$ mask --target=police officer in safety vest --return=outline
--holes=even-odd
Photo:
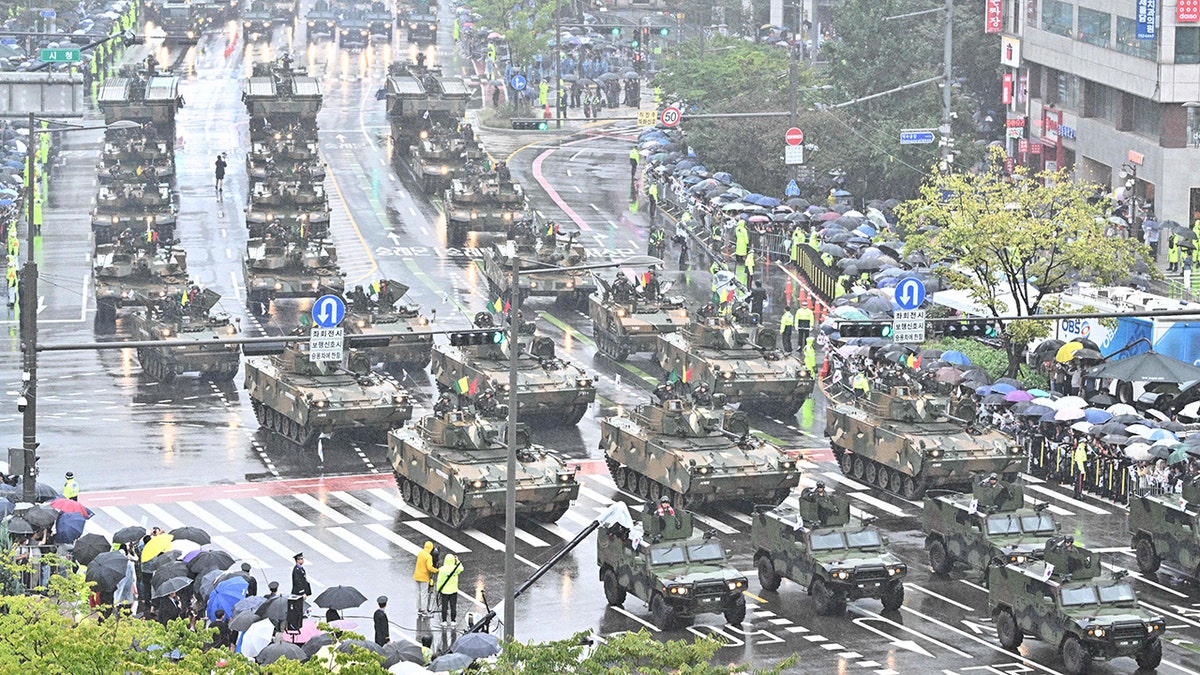
[[[78,484],[74,477],[73,472],[67,472],[65,476],[66,480],[62,490],[62,493],[65,498],[77,501],[80,492]]]

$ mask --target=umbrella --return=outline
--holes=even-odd
[[[1038,405],[1032,405],[1019,413],[1023,416],[1034,417],[1039,417],[1054,412],[1054,409]]]
[[[429,666],[429,670],[436,672],[453,671],[461,670],[470,666],[475,661],[472,657],[459,653],[451,652],[435,659]]]
[[[1046,391],[1036,388],[1028,390],[1030,394],[1037,398],[1050,398],[1050,393]]]
[[[113,542],[118,544],[127,543],[131,543],[140,540],[147,532],[145,528],[140,526],[130,526],[118,530],[113,536]]]
[[[1137,355],[1101,364],[1088,370],[1087,376],[1131,382],[1169,382],[1179,384],[1190,381],[1200,379],[1200,367],[1163,354],[1151,351]]]
[[[1005,394],[1005,400],[1011,402],[1028,402],[1033,400],[1033,395],[1026,391],[1016,390]]]
[[[1000,393],[993,393],[986,396],[982,400],[983,405],[999,405],[1006,402],[1005,395]]]
[[[1075,431],[1083,433],[1089,433],[1093,425],[1085,421],[1080,421],[1072,424],[1070,428]]]
[[[1113,418],[1112,414],[1105,411],[1093,408],[1084,409],[1085,419],[1091,423],[1096,424],[1101,424]]]
[[[253,613],[260,605],[267,601],[265,597],[255,595],[244,598],[236,603],[233,608],[233,612],[235,616],[240,613],[247,612]]]
[[[387,672],[393,675],[428,675],[429,671],[423,664],[423,659],[420,663],[407,661],[399,661],[389,664],[385,660],[385,665]]]
[[[1163,429],[1155,429],[1143,437],[1153,441],[1167,440],[1174,441],[1178,440],[1174,433]]]
[[[12,516],[7,523],[7,531],[11,534],[32,534],[34,530],[33,526],[23,518],[19,516]]]
[[[1149,447],[1148,452],[1152,457],[1165,460],[1169,458],[1171,451],[1167,446],[1159,444],[1155,444]]]
[[[948,363],[959,365],[968,365],[972,362],[963,352],[955,350],[951,350],[943,353],[940,358]]]
[[[287,612],[287,597],[283,596],[278,596],[268,600],[257,608],[256,612],[260,616],[266,618],[275,623],[283,622],[286,618]],[[308,612],[310,608],[309,603],[304,602],[303,607],[304,613]]]
[[[1019,389],[1015,387],[998,381],[991,385],[992,393],[998,393],[1004,395]]]
[[[975,389],[975,394],[982,397],[987,396],[992,393],[991,385],[983,385]]]
[[[1134,461],[1149,461],[1152,457],[1149,451],[1150,446],[1143,443],[1134,443],[1125,447],[1125,455]]]
[[[1136,423],[1128,426],[1125,430],[1127,434],[1144,437],[1148,437],[1154,431],[1149,427],[1143,424]]]
[[[1073,358],[1075,353],[1076,352],[1084,348],[1082,343],[1075,341],[1071,341],[1059,348],[1055,355],[1055,360],[1060,363],[1065,363]]]
[[[423,653],[418,645],[409,642],[397,640],[389,643],[383,647],[384,654],[388,657],[388,661],[397,662],[392,660],[405,661],[424,666],[425,662]]]
[[[1062,407],[1057,402],[1058,399],[1053,399],[1046,397],[1041,398],[1037,398],[1032,401],[1035,405],[1040,405],[1048,408],[1055,409]]]
[[[189,526],[185,526],[170,531],[170,534],[174,539],[191,541],[203,545],[211,543],[211,536],[205,531],[199,528]]]
[[[111,551],[112,547],[106,538],[98,534],[86,534],[79,538],[75,543],[71,556],[73,560],[83,565],[87,565],[96,557],[100,554],[106,552]]]
[[[100,554],[94,558],[87,568],[85,580],[96,584],[96,589],[102,591],[113,591],[125,576],[128,560],[123,552],[116,551],[110,551]]]
[[[232,614],[233,608],[237,602],[245,598],[248,584],[244,578],[237,577],[221,582],[215,586],[207,601],[207,615],[210,621],[215,620],[215,611],[222,608],[227,616]]]
[[[324,634],[318,627],[317,621],[310,619],[305,619],[303,622],[299,631],[283,631],[281,634],[281,639],[288,642],[302,645],[319,635]]]
[[[355,647],[365,649],[375,654],[383,655],[383,651],[381,647],[373,641],[357,639],[349,639],[341,642],[337,647],[337,651],[345,653],[350,653]]]
[[[280,659],[289,659],[299,661],[305,660],[306,656],[302,649],[294,644],[284,642],[278,643],[270,644],[262,648],[255,657],[256,662],[263,665],[271,664]]]
[[[1101,440],[1112,445],[1125,445],[1131,437],[1118,434],[1105,434]]]
[[[1168,458],[1168,464],[1174,464],[1184,462],[1186,462],[1188,458],[1187,446],[1181,445],[1177,445],[1171,452]]]
[[[361,606],[368,599],[357,589],[350,586],[339,586],[328,587],[314,599],[314,603],[320,608],[342,610]]]
[[[819,246],[817,250],[819,253],[826,254],[836,258],[846,258],[847,252],[842,247],[832,243],[824,243]]]
[[[1136,415],[1137,413],[1136,409],[1132,406],[1124,403],[1117,403],[1106,408],[1106,411],[1110,413],[1115,417],[1119,417],[1123,415]]]
[[[94,515],[92,511],[75,500],[62,498],[53,500],[49,504],[49,506],[63,513],[76,513],[82,515],[86,518],[90,518]]]
[[[169,550],[149,561],[142,564],[143,571],[151,573],[166,565],[179,562],[179,551]],[[183,574],[187,574],[185,564]]]
[[[950,384],[957,384],[963,381],[963,373],[955,368],[949,367],[938,368],[935,374],[937,381]]]
[[[485,633],[474,632],[462,635],[452,645],[451,652],[467,655],[477,659],[484,658],[500,653],[501,649],[499,640],[496,636]]]
[[[48,528],[54,525],[58,518],[59,512],[48,506],[44,505],[38,505],[30,508],[22,514],[23,518],[32,525],[39,528]]]
[[[189,577],[172,577],[154,587],[154,591],[152,598],[160,598],[180,591],[191,585],[192,581]]]
[[[1053,418],[1056,421],[1070,421],[1082,419],[1084,418],[1084,411],[1079,408],[1065,408],[1056,411]]]
[[[235,563],[233,557],[228,553],[224,551],[215,549],[199,550],[188,562],[188,568],[194,575],[204,575],[207,571],[214,570],[225,570]]]
[[[174,539],[173,535],[167,534],[160,534],[150,539],[143,549],[141,557],[142,562],[147,562],[170,548],[171,544]]]
[[[229,623],[230,629],[239,632],[245,631],[258,622],[265,620],[252,611],[244,611],[236,614]]]
[[[151,575],[151,586],[154,587],[174,577],[190,577],[185,563],[165,558],[162,559],[167,561],[158,565]]]
[[[314,656],[322,648],[332,645],[335,641],[333,636],[326,633],[321,633],[306,641],[302,647],[305,654],[310,658]],[[399,643],[399,641],[389,643],[389,646]],[[420,664],[424,664],[423,655]],[[419,647],[413,645],[419,651]],[[412,644],[404,642],[403,644]]]
[[[1078,360],[1101,360],[1104,358],[1098,350],[1084,348],[1086,349],[1081,349],[1074,352],[1073,357]]]
[[[222,574],[221,570],[208,570],[202,575],[195,578],[195,591],[201,598],[206,599],[210,596],[219,579]]]
[[[82,514],[62,512],[59,516],[55,525],[54,542],[61,544],[67,544],[75,541],[82,535],[86,523],[86,519]]]
[[[1083,408],[1087,407],[1087,402],[1083,399],[1077,396],[1068,396],[1056,400],[1057,405],[1055,406],[1059,409],[1070,408]]]

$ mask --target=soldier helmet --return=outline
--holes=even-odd
[[[660,503],[669,503],[670,499],[666,496],[662,496],[660,500]]]
[[[997,473],[993,472],[991,472],[987,479],[989,482],[993,482],[998,481],[998,477]]]
[[[816,489],[821,490],[825,489],[826,486],[825,486],[824,482],[820,481],[819,480],[816,484]]]

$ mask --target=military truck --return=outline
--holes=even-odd
[[[712,400],[698,403],[687,396],[673,394],[660,402],[639,405],[627,414],[601,419],[600,446],[617,487],[653,502],[665,497],[681,507],[694,508],[707,503],[735,501],[778,504],[798,485],[800,474],[795,461],[777,447],[750,436],[750,429],[744,413],[724,408],[724,397],[718,394]]]
[[[406,501],[457,529],[467,528],[479,521],[504,516],[505,510],[507,441],[504,424],[486,419],[468,409],[447,411],[423,417],[415,427],[390,431],[388,438],[388,459],[392,466],[400,492]],[[542,446],[532,445],[525,425],[518,425],[516,495],[517,515],[549,524],[561,518],[578,495],[579,488],[574,469],[567,466],[562,459]]]
[[[391,44],[393,37],[393,28],[395,21],[395,17],[384,2],[375,1],[366,6],[364,17],[367,21],[370,38],[381,37]]]
[[[391,428],[401,426],[412,417],[412,405],[407,392],[390,376],[372,372],[365,356],[352,349],[348,352],[346,368],[339,363],[311,362],[306,343],[289,345],[281,355],[246,358],[244,387],[248,392],[257,419],[262,427],[279,434],[299,445],[307,445],[321,435],[346,431],[365,432],[380,438]]]
[[[464,245],[468,232],[508,233],[513,225],[528,218],[526,197],[520,185],[510,179],[501,179],[496,172],[452,180],[444,196],[443,208],[446,220],[447,245],[457,247]]]
[[[952,493],[925,496],[923,513],[926,536],[925,545],[933,572],[947,575],[960,563],[970,568],[985,571],[993,564],[1021,563],[1038,558],[1046,541],[1056,535],[1058,526],[1053,517],[1044,511],[1045,502],[1034,508],[1025,508],[1022,486],[1012,482],[997,480],[994,484],[986,479],[966,494]]]
[[[268,228],[276,225],[299,239],[317,239],[327,237],[329,233],[330,208],[323,183],[304,179],[285,180],[268,179],[260,182],[256,181],[251,189],[250,202],[247,206],[245,222],[251,239],[265,237]]]
[[[926,393],[905,385],[872,391],[866,398],[857,401],[846,386],[823,382],[823,391],[828,402],[825,432],[841,469],[846,476],[909,500],[920,499],[927,489],[969,489],[974,475],[998,474],[1009,483],[1014,482],[1025,461],[1023,449],[1009,437],[994,430],[981,430],[948,414],[949,397]]]
[[[430,363],[433,345],[432,320],[423,314],[419,305],[400,304],[409,287],[396,280],[382,279],[370,285],[370,295],[359,286],[347,294],[347,311],[343,322],[347,335],[372,338],[370,347],[360,347],[370,358],[373,363],[383,363],[385,368],[392,370],[403,369],[424,370]],[[436,314],[436,309],[430,308],[430,316]]]
[[[653,623],[664,631],[689,625],[698,613],[722,613],[729,624],[740,626],[745,617],[747,580],[728,560],[721,541],[708,532],[701,534],[693,530],[693,513],[672,508],[666,515],[660,516],[649,505],[636,524],[609,523],[598,530],[597,561],[607,603],[612,606],[622,607],[629,593],[649,604]]]
[[[437,44],[438,19],[435,15],[412,13],[407,18],[407,42],[418,44]]]
[[[247,308],[264,315],[268,310],[271,302],[277,298],[319,297],[323,288],[338,294],[344,289],[344,280],[337,262],[336,248],[327,240],[298,241],[281,237],[249,238],[243,264]]]
[[[668,296],[669,286],[661,286],[652,295],[634,288],[623,273],[619,273],[615,283],[610,283],[596,277],[602,289],[589,295],[589,313],[593,327],[593,334],[598,350],[607,357],[619,362],[625,361],[631,354],[655,351],[658,336],[673,333],[689,325],[690,317],[683,296]]]
[[[674,332],[657,335],[655,360],[665,373],[684,377],[693,383],[706,382],[714,393],[724,394],[731,403],[738,403],[742,409],[766,413],[787,419],[795,416],[813,390],[813,381],[800,357],[784,354],[776,348],[774,331],[759,328],[755,341],[751,340],[749,330],[730,317],[709,315]]]
[[[359,6],[352,6],[343,13],[338,24],[337,38],[339,47],[366,47],[370,41],[370,32],[364,9]]]
[[[177,296],[187,291],[186,251],[172,246],[155,247],[123,241],[118,243],[98,245],[94,256],[93,279],[97,309],[95,320],[97,328],[106,328],[116,321],[118,308],[148,304],[172,296]]]
[[[254,41],[258,39],[270,40],[274,22],[271,3],[266,0],[255,0],[247,4],[246,9],[242,16],[241,27],[241,33],[246,41]]]
[[[842,614],[845,610],[847,601],[865,598],[879,599],[886,611],[897,611],[903,602],[907,566],[898,558],[886,550],[887,540],[877,529],[851,516],[848,496],[825,492],[823,485],[803,489],[797,506],[757,507],[751,524],[751,538],[759,580],[763,590],[776,591],[785,577],[805,587],[820,614]]]
[[[144,241],[149,236],[154,240],[168,241],[175,238],[176,208],[169,184],[159,181],[151,175],[145,182],[132,183],[115,181],[100,185],[91,217],[92,229],[96,244],[110,244],[128,230],[132,235]]]
[[[323,35],[331,37],[336,34],[338,21],[337,14],[331,7],[327,0],[316,0],[306,15],[307,36],[311,39],[315,35]]]
[[[140,347],[136,349],[137,358],[146,376],[160,382],[172,382],[178,375],[196,372],[202,377],[221,382],[231,381],[240,367],[241,353],[238,345],[222,344],[210,344],[212,340],[234,337],[240,332],[227,313],[212,311],[221,296],[210,289],[200,291],[194,287],[185,294],[172,295],[155,302],[148,303],[145,309],[131,315],[131,336],[135,341],[188,340],[194,342],[194,346],[176,347]]]
[[[1179,568],[1189,577],[1200,578],[1200,513],[1200,485],[1193,479],[1184,481],[1182,494],[1143,494],[1135,495],[1129,499],[1128,527],[1139,570],[1147,575],[1156,572],[1163,562]]]
[[[1133,656],[1139,668],[1149,670],[1157,668],[1162,658],[1162,640],[1167,624],[1161,615],[1140,608],[1135,590],[1123,571],[1108,576],[1102,575],[1100,554],[1075,546],[1070,536],[1046,541],[1041,560],[992,566],[988,576],[988,602],[1000,643],[1005,649],[1016,650],[1028,635],[1058,648],[1067,675],[1082,675],[1089,671],[1094,661]]]
[[[517,239],[494,243],[491,247],[485,250],[482,259],[483,272],[493,296],[511,300],[512,264],[514,256],[521,260],[521,297],[553,297],[556,303],[565,308],[580,308],[597,286],[588,271],[561,271],[561,268],[586,265],[586,251],[574,234],[561,238],[551,233],[531,242],[519,233]]]

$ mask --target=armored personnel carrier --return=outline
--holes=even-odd
[[[1193,479],[1184,482],[1182,494],[1146,494],[1133,496],[1129,501],[1128,527],[1139,570],[1147,575],[1156,572],[1164,561],[1180,569],[1189,577],[1200,578],[1200,533],[1196,532],[1200,508],[1200,485]]]
[[[267,179],[253,184],[249,203],[246,208],[246,224],[250,238],[260,238],[266,235],[267,229],[273,225],[277,225],[297,239],[317,239],[327,237],[329,233],[330,208],[323,183],[300,179],[288,180]]]
[[[420,132],[440,123],[453,129],[464,116],[473,93],[460,77],[442,75],[440,68],[426,66],[424,53],[418,51],[415,63],[391,64],[385,86],[377,94],[377,98],[384,99],[391,126],[393,141],[397,148],[408,148],[416,142]],[[464,136],[467,140],[468,156],[481,160],[473,134],[469,133]],[[409,157],[405,152],[394,152],[396,159]]]
[[[134,134],[124,133],[128,130],[114,130],[107,133],[99,167],[99,179],[102,184],[117,182],[131,183],[144,183],[146,174],[154,176],[160,181],[172,181],[175,174],[174,163],[173,144],[158,139],[156,134],[151,132]]]
[[[419,44],[437,44],[438,19],[434,14],[411,13],[407,18],[406,26],[408,42]]]
[[[407,502],[425,511],[454,528],[465,528],[480,520],[503,516],[507,483],[506,467],[507,447],[503,424],[482,418],[471,410],[452,410],[423,417],[415,427],[390,431],[388,438],[388,454],[400,492]],[[541,446],[531,445],[527,429],[521,424],[518,431],[516,494],[517,514],[541,522],[555,522],[563,516],[580,491],[574,471],[558,457]]]
[[[159,159],[168,159],[173,165],[174,143],[176,137],[175,114],[180,105],[177,76],[157,70],[157,61],[152,57],[148,57],[142,68],[127,66],[122,68],[120,76],[105,78],[97,93],[97,105],[104,112],[105,124],[110,125],[120,121],[131,121],[142,125],[136,129],[106,129],[105,134],[105,153],[121,148],[121,153],[113,152],[114,158],[137,167],[136,160],[145,160],[145,166],[157,165]],[[165,174],[159,173],[159,177],[166,178]]]
[[[306,343],[289,347],[279,356],[246,358],[244,387],[248,391],[255,414],[261,426],[277,433],[300,445],[307,445],[319,435],[347,431],[366,431],[380,437],[393,427],[398,427],[411,418],[412,406],[407,393],[392,377],[372,372],[365,356],[352,349],[347,357],[348,365],[310,361]]]
[[[316,0],[306,15],[307,34],[311,40],[314,35],[334,36],[337,31],[337,14],[331,7],[327,0]]]
[[[411,148],[413,173],[418,179],[422,189],[426,194],[435,195],[444,191],[455,177],[463,177],[466,158],[466,144],[461,135],[441,124],[434,124],[420,131],[416,142]]]
[[[94,258],[93,274],[97,309],[95,320],[98,327],[107,326],[116,320],[118,307],[144,305],[172,296],[177,296],[187,291],[186,253],[182,249],[173,247],[139,246],[129,242],[98,245]]]
[[[652,501],[665,497],[675,504],[689,508],[712,502],[737,501],[780,504],[798,484],[800,475],[795,462],[780,449],[751,436],[745,413],[724,409],[724,396],[716,395],[710,404],[701,405],[673,395],[660,403],[640,404],[626,416],[602,418],[600,446],[617,487]]]
[[[539,337],[519,344],[517,397],[523,419],[536,418],[549,424],[570,426],[578,423],[596,396],[593,378],[575,364],[556,357],[554,343],[550,338]],[[462,383],[473,384],[476,390],[493,389],[502,401],[508,398],[510,340],[499,343],[453,346],[435,345],[432,350],[431,369],[439,388],[445,391],[462,389]],[[478,327],[487,329],[490,316],[484,312],[475,318]]]
[[[969,489],[974,474],[998,473],[1005,482],[1013,483],[1025,460],[1022,449],[1010,438],[995,430],[981,431],[947,414],[948,397],[922,393],[904,386],[893,387],[887,391],[872,391],[866,399],[856,401],[845,386],[831,385],[823,388],[828,404],[825,430],[842,471],[846,476],[908,499],[920,499],[928,488]]]
[[[266,0],[256,0],[248,3],[242,16],[241,27],[241,33],[247,41],[254,41],[258,39],[265,39],[270,40],[274,22],[271,3]]]
[[[327,240],[296,241],[281,237],[249,238],[243,265],[247,307],[261,314],[266,314],[272,301],[278,298],[319,297],[323,288],[338,294],[344,289],[344,282],[337,260],[336,248]]]
[[[367,21],[370,38],[382,38],[390,44],[393,38],[393,27],[395,23],[395,17],[384,2],[375,1],[366,6],[364,17]]]
[[[629,593],[649,604],[654,625],[666,631],[691,624],[697,614],[722,613],[729,624],[739,626],[745,619],[747,580],[726,557],[721,541],[707,533],[694,532],[692,513],[664,506],[665,515],[658,516],[651,506],[647,506],[638,523],[610,522],[598,530],[597,561],[607,603],[611,606],[622,606]]]
[[[842,614],[845,610],[847,601],[865,598],[879,599],[887,611],[899,610],[904,598],[903,580],[907,573],[906,564],[886,550],[886,538],[875,528],[850,515],[848,496],[826,492],[820,483],[817,488],[806,488],[802,493],[797,507],[783,506],[756,509],[751,526],[751,537],[759,579],[764,590],[776,591],[785,577],[805,587],[820,614]]]
[[[389,371],[404,368],[423,370],[430,364],[433,345],[431,319],[422,314],[420,306],[399,303],[409,287],[395,280],[382,279],[370,285],[370,294],[359,286],[347,294],[347,312],[342,324],[348,335],[377,338],[377,344],[361,348],[370,358],[373,364],[382,362]],[[430,309],[431,316],[437,309]]]
[[[156,177],[148,175],[146,182],[131,183],[114,181],[100,186],[91,216],[92,229],[96,244],[110,244],[126,231],[143,241],[168,240],[174,239],[176,218],[176,210],[170,187],[167,183],[157,181]]]
[[[250,119],[251,142],[276,138],[276,134],[285,135],[290,133],[295,140],[316,141],[317,117],[323,99],[318,80],[308,74],[304,68],[293,67],[293,59],[288,53],[273,62],[254,64],[251,77],[244,84],[242,97]]]
[[[1045,503],[1033,508],[1024,508],[1024,494],[1020,485],[1010,482],[985,480],[967,494],[950,493],[925,497],[923,514],[927,549],[931,567],[935,573],[948,575],[959,562],[969,568],[982,570],[986,579],[988,567],[994,564],[1023,563],[1040,557],[1046,540],[1055,537],[1059,527],[1053,517],[1044,511]]]
[[[660,286],[651,294],[633,287],[623,273],[619,273],[615,283],[609,283],[597,277],[602,289],[589,295],[589,313],[593,326],[593,334],[598,350],[607,357],[619,362],[625,361],[631,354],[655,351],[659,335],[670,334],[688,326],[690,318],[683,296],[668,296],[669,286]]]
[[[210,289],[200,291],[194,287],[184,295],[172,295],[156,302],[149,303],[143,311],[134,313],[131,318],[132,339],[139,341],[168,340],[191,340],[195,346],[162,348],[158,347],[139,347],[136,351],[138,360],[147,376],[160,382],[172,382],[179,374],[192,373],[220,382],[232,380],[240,366],[241,354],[238,345],[220,344],[207,344],[212,340],[233,337],[238,334],[238,328],[226,313],[212,311],[221,296]]]
[[[1016,650],[1028,635],[1057,648],[1067,675],[1084,675],[1095,661],[1132,656],[1140,669],[1154,670],[1162,660],[1162,641],[1167,625],[1163,616],[1142,609],[1133,586],[1123,571],[1103,576],[1099,554],[1075,546],[1070,536],[1046,541],[1041,560],[992,566],[988,576],[988,603],[995,625],[999,643],[1006,649]],[[1035,652],[1029,652],[1030,658],[1045,663]]]
[[[576,238],[577,232],[561,238],[551,230],[541,237],[531,236],[529,229],[537,226],[531,224],[519,225],[516,239],[497,243],[485,250],[482,260],[483,271],[492,295],[511,300],[512,262],[514,257],[521,258],[521,297],[552,297],[560,305],[567,308],[580,308],[596,287],[590,273],[584,270],[561,271],[561,268],[586,265],[586,251]]]
[[[448,245],[452,247],[463,246],[468,232],[482,232],[507,233],[516,222],[524,221],[529,217],[527,201],[521,186],[510,179],[502,179],[494,172],[451,181],[451,186],[445,193],[443,207],[446,219]]]
[[[725,394],[731,403],[739,403],[742,409],[760,411],[787,419],[795,415],[813,390],[813,382],[801,358],[784,354],[775,348],[775,333],[761,328],[755,342],[751,340],[749,331],[729,317],[708,316],[672,333],[657,335],[655,362],[667,373],[683,374],[690,373],[686,379],[693,383],[706,382],[714,393]]]
[[[344,12],[338,23],[337,39],[339,47],[366,47],[370,41],[370,32],[364,9],[360,5],[350,7]]]

